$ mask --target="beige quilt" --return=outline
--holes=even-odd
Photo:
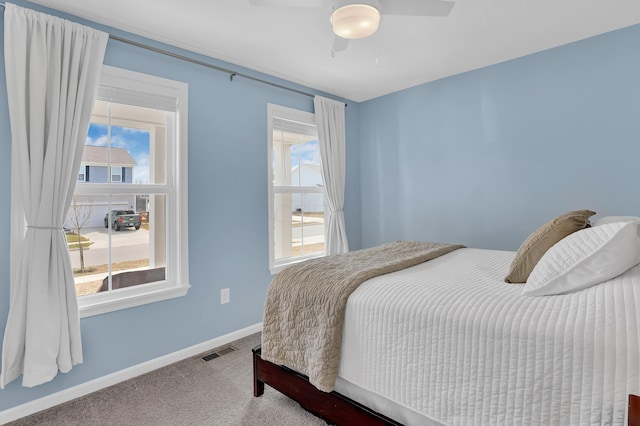
[[[307,375],[311,383],[321,391],[328,392],[333,391],[338,372],[344,317],[348,297],[363,282],[373,277],[407,268],[448,253],[464,246],[438,243],[398,241],[367,249],[305,261],[291,266],[279,273],[273,280],[269,287],[265,304],[262,340],[262,358],[279,365],[284,365]]]

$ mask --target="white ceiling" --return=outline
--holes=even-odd
[[[640,0],[458,0],[447,18],[429,17],[383,16],[379,31],[370,38],[351,41],[347,50],[331,56],[333,37],[329,20],[331,0],[319,8],[276,8],[249,6],[249,0],[32,0],[36,3],[100,23],[240,65],[355,101],[359,102],[451,75],[475,69],[635,24],[640,23]]]

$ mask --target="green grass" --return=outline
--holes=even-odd
[[[67,242],[70,243],[77,243],[78,241],[78,235],[74,233],[70,232],[68,233],[66,233]],[[87,237],[81,236],[80,237],[80,241],[87,242],[85,241],[90,241]]]
[[[79,248],[78,239],[78,235],[71,232],[66,234],[68,245],[69,250],[78,250]],[[83,248],[87,248],[95,242],[90,241],[90,239],[81,235],[80,240]]]
[[[68,246],[69,250],[77,250],[79,249],[79,245],[76,241],[76,243],[69,243]],[[90,241],[86,241],[88,242],[83,242],[81,243],[83,248],[87,248],[93,244],[95,242]]]

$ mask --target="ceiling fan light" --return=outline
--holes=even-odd
[[[368,37],[377,31],[381,16],[378,9],[368,4],[348,4],[337,9],[332,13],[331,20],[334,33],[340,37],[348,39],[356,39]]]

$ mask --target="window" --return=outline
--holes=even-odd
[[[188,289],[187,176],[187,84],[111,67],[104,65],[87,137],[79,178],[66,223],[71,259],[81,313],[83,317],[185,295]],[[91,180],[87,176],[91,169]]]
[[[79,171],[78,178],[78,182],[85,182],[86,180],[86,175],[85,170],[86,172],[86,167],[85,165],[81,165]]]
[[[117,183],[122,182],[122,167],[110,167],[111,173],[111,182],[115,182]]]
[[[294,262],[325,255],[324,226],[324,191],[321,173],[317,131],[314,114],[269,104],[268,108],[269,174],[269,227],[270,269],[273,274]]]

